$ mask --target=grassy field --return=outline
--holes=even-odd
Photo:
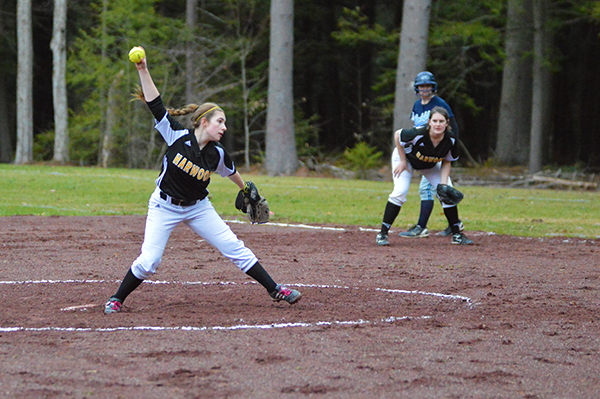
[[[145,214],[148,198],[154,187],[158,171],[148,170],[112,169],[48,166],[18,166],[2,164],[0,168],[0,216],[25,215],[108,215]],[[459,187],[465,194],[465,199],[459,206],[459,214],[467,229],[502,234],[533,237],[556,236],[600,238],[600,197],[597,192],[524,189],[467,186]],[[392,183],[324,178],[272,177],[261,175],[243,175],[256,183],[262,195],[266,197],[274,214],[272,222],[291,223],[347,225],[378,228]],[[218,212],[225,218],[245,218],[233,206],[237,187],[227,179],[217,175],[212,178],[209,188],[211,192],[210,198]],[[417,221],[419,209],[418,182],[416,179],[411,186],[409,198],[395,224],[395,229],[405,229]],[[446,222],[439,203],[435,208],[428,227],[432,230],[444,229]]]

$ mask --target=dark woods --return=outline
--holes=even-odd
[[[224,144],[243,162],[244,141],[242,72],[246,78],[250,147],[253,162],[260,162],[264,146],[269,38],[269,1],[196,1],[196,30],[186,31],[186,0],[113,0],[108,2],[109,12],[101,16],[103,0],[69,1],[67,30],[71,157],[73,164],[92,165],[98,163],[99,139],[106,112],[106,94],[113,83],[120,99],[113,166],[154,167],[161,149],[159,144],[147,151],[151,126],[143,109],[128,100],[136,82],[134,68],[126,62],[126,53],[131,46],[141,44],[154,54],[157,83],[169,86],[168,106],[179,107],[187,103],[186,88],[192,82],[194,102],[217,99],[227,108],[229,129]],[[294,100],[298,157],[334,157],[361,140],[387,154],[391,151],[392,121],[399,38],[403,2],[395,0],[342,0],[326,1],[294,0]],[[472,157],[481,164],[495,160],[501,100],[507,18],[507,1],[434,1],[431,12],[427,69],[434,73],[439,83],[439,94],[452,106],[461,130],[461,138]],[[547,63],[551,71],[548,122],[544,134],[543,165],[574,166],[589,170],[600,170],[600,136],[595,116],[600,114],[600,26],[592,2],[558,0],[547,11],[550,41]],[[34,92],[34,155],[37,161],[52,159],[53,104],[52,99],[52,40],[53,1],[33,2]],[[12,162],[16,140],[16,79],[17,73],[16,0],[6,0],[0,6],[0,148],[1,162]],[[186,47],[194,43],[194,72],[186,78]],[[532,73],[522,77],[524,90],[531,91]],[[142,160],[133,156],[131,147],[146,151]],[[114,83],[119,69],[125,72],[123,79]],[[523,126],[522,135],[529,135],[529,126]],[[102,22],[107,36],[101,39]],[[139,10],[128,15],[129,8]]]

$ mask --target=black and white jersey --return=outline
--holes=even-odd
[[[402,129],[400,135],[400,143],[403,147],[406,153],[407,160],[415,169],[419,170],[432,168],[436,164],[443,160],[454,161],[458,160],[458,141],[452,132],[446,132],[441,142],[435,148],[430,138],[427,126],[422,126],[409,129]]]
[[[224,177],[232,175],[236,172],[234,164],[226,151],[220,144],[210,141],[201,151],[193,130],[187,129],[169,115],[160,96],[147,104],[156,121],[155,127],[163,137],[168,147],[163,159],[161,173],[155,182],[161,191],[174,198],[190,201],[204,199],[208,194],[208,186],[211,174],[215,172]]]

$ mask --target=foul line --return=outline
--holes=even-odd
[[[319,230],[345,231],[345,228],[339,228],[323,226],[316,226],[301,224],[276,223],[273,222],[268,222],[264,224],[267,225],[281,227],[288,227],[308,229]],[[227,223],[242,224],[247,224],[251,223],[247,221],[237,220],[223,220]]]
[[[312,230],[321,230],[336,231],[345,232],[350,230],[346,228],[321,226],[315,225],[296,224],[280,223],[268,222],[264,225],[270,226],[285,227],[298,228]],[[355,228],[360,232],[376,233],[381,230],[378,228],[372,228],[359,226]],[[497,235],[493,232],[476,232],[474,231],[469,233],[470,235],[477,236],[486,236]],[[236,224],[249,224],[250,222],[242,220],[223,220],[227,223]],[[394,230],[390,230],[390,233],[394,234],[398,232]]]

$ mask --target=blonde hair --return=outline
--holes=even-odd
[[[196,104],[189,104],[183,107],[178,109],[168,108],[167,110],[171,116],[180,116],[190,114],[192,114],[190,119],[194,127],[199,127],[200,121],[203,117],[209,120],[213,116],[215,112],[219,111],[224,112],[220,106],[214,103],[205,103],[200,106]]]

